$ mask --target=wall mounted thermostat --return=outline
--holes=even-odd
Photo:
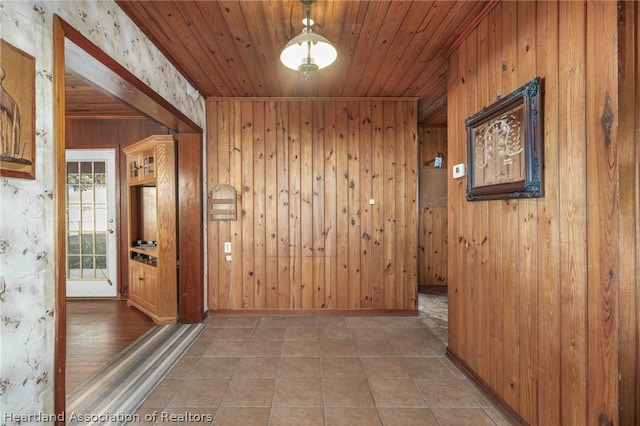
[[[453,168],[453,178],[460,178],[465,176],[466,172],[465,164],[461,163],[460,164],[454,165]]]

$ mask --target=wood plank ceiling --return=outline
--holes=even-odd
[[[378,1],[318,0],[311,5],[311,17],[315,22],[314,31],[327,38],[338,50],[338,59],[334,64],[318,72],[307,82],[302,75],[284,67],[279,61],[280,51],[289,40],[301,32],[305,6],[298,0],[230,1],[162,1],[117,0],[115,1],[204,97],[418,97],[418,123],[433,125],[446,125],[447,57],[465,37],[495,5],[497,1]]]

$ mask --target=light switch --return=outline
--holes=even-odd
[[[453,178],[460,178],[465,176],[466,171],[465,164],[461,163],[460,164],[454,165],[453,168]]]
[[[231,252],[231,242],[224,242],[224,250],[225,254],[230,254]]]

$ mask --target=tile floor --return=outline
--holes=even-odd
[[[211,317],[207,319],[205,332],[138,410],[141,423],[152,424],[187,423],[236,426],[317,425],[337,426],[344,425],[505,425],[509,424],[444,355],[446,346],[446,295],[443,315],[442,297],[421,294],[420,315],[415,317]]]

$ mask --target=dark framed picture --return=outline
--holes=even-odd
[[[0,172],[0,176],[29,179],[35,179],[35,58],[18,49],[0,38]]]
[[[543,196],[542,170],[543,166],[542,139],[542,79],[537,77],[525,85],[474,115],[466,119],[468,168],[467,197],[468,201],[500,199],[534,198]]]

